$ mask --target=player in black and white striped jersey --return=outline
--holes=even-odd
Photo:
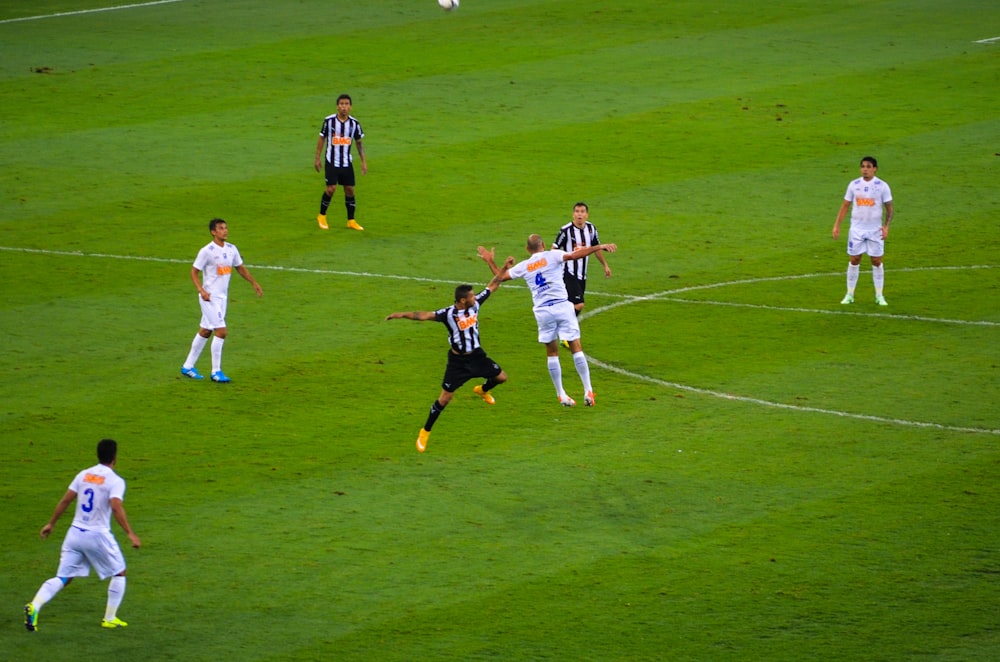
[[[321,229],[329,229],[326,217],[328,208],[338,184],[344,185],[345,203],[347,214],[347,227],[359,231],[364,229],[355,220],[356,201],[355,196],[356,181],[351,150],[352,145],[356,144],[361,163],[361,174],[367,174],[367,163],[362,141],[364,133],[358,120],[350,115],[352,101],[350,95],[342,94],[337,99],[337,113],[324,118],[317,143],[314,164],[316,171],[320,172],[321,162],[325,162],[325,188],[317,221]]]
[[[573,209],[573,221],[561,227],[552,247],[571,253],[576,249],[600,244],[597,228],[589,220],[589,206],[584,202],[577,202]],[[573,304],[577,316],[579,316],[585,304],[585,294],[589,257],[564,262],[564,280],[569,300]],[[593,254],[601,264],[606,278],[611,278],[611,269],[602,252]]]
[[[500,366],[487,355],[481,345],[478,323],[478,314],[481,306],[507,277],[507,271],[515,263],[512,256],[481,292],[477,295],[471,285],[461,285],[455,288],[455,304],[433,311],[393,312],[385,320],[405,318],[417,321],[434,321],[443,323],[448,331],[450,344],[447,364],[442,382],[442,390],[438,398],[432,405],[427,420],[419,432],[416,444],[418,451],[425,452],[432,426],[451,400],[456,390],[472,378],[485,378],[485,383],[474,387],[473,391],[489,404],[495,404],[495,399],[489,390],[507,380],[507,376]]]

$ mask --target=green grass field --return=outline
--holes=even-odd
[[[0,400],[1,660],[220,660],[992,660],[1000,658],[1000,230],[999,5],[988,0],[829,2],[468,0],[448,14],[429,0],[317,1],[183,0],[100,11],[102,0],[0,2]],[[447,342],[441,326],[383,319],[394,310],[432,310],[449,304],[455,284],[488,281],[477,244],[520,257],[529,232],[551,241],[578,199],[587,201],[603,240],[619,244],[610,281],[592,275],[582,327],[599,406],[562,409],[555,401],[524,286],[505,284],[482,310],[483,344],[510,376],[489,408],[465,386],[441,416],[424,455],[413,444],[440,386]],[[68,514],[47,542],[37,536],[75,472],[95,462],[94,446],[105,435],[119,440],[128,512],[144,548],[127,549],[126,631],[101,630],[107,583],[78,579],[44,608],[35,635],[22,627],[21,607],[55,571]],[[185,380],[178,373],[200,319],[188,268],[219,215],[266,294],[233,279],[224,363],[231,385]],[[854,306],[843,306],[846,241],[829,235],[846,186],[863,155],[875,155],[896,199],[886,258],[886,308],[875,307],[866,260]],[[330,208],[331,231],[315,227],[323,179],[311,168],[319,124],[347,91],[365,131],[370,172],[357,183],[359,233],[345,229],[342,188]],[[583,401],[570,357],[562,355],[565,383]]]

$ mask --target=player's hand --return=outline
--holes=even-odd
[[[141,547],[141,540],[137,535],[133,533],[129,533],[128,535],[130,539],[133,548],[137,549]]]
[[[884,240],[888,238],[889,232],[889,227],[887,226],[882,226],[881,229],[881,238]]]
[[[479,257],[485,261],[490,262],[494,261],[495,257],[495,249],[491,249],[487,250],[484,246],[478,246],[477,250]]]
[[[617,248],[617,245],[613,243],[609,244],[603,244],[602,247],[604,251],[612,253],[616,252]]]
[[[46,524],[40,531],[40,538],[44,539],[48,538],[52,531],[54,527],[50,524]]]

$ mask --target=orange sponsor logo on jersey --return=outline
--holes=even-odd
[[[105,482],[105,478],[104,476],[88,473],[86,473],[83,479],[84,482],[90,483],[98,485],[103,485]]]
[[[217,276],[225,276],[231,274],[232,270],[232,266],[218,265],[217,268]]]
[[[546,266],[548,261],[544,258],[540,259],[527,265],[527,271],[531,272],[538,269]]]
[[[460,330],[464,330],[475,325],[477,322],[477,315],[472,315],[472,316],[458,319],[458,326]]]
[[[858,197],[860,198],[856,198],[856,205],[863,207],[872,207],[876,206],[876,201],[872,198],[862,198]]]
[[[330,141],[332,145],[336,145],[347,146],[351,145],[352,141],[352,137],[338,136],[331,136]]]

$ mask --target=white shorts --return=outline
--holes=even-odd
[[[62,547],[57,577],[88,577],[91,567],[102,580],[126,570],[125,561],[117,541],[111,532],[86,530],[71,526],[67,532]]]
[[[533,309],[538,327],[538,342],[545,344],[557,340],[573,341],[580,338],[580,328],[573,304],[568,301],[564,301],[546,306],[538,306]]]
[[[225,319],[227,306],[227,297],[222,295],[212,294],[210,301],[205,301],[199,294],[198,297],[202,312],[200,327],[205,329],[212,330],[226,327],[226,323]]]
[[[849,232],[847,248],[847,254],[850,256],[855,256],[863,254],[867,254],[871,257],[880,257],[884,255],[884,246],[885,242],[882,238],[880,228],[873,230],[863,231],[857,230],[852,227]]]

